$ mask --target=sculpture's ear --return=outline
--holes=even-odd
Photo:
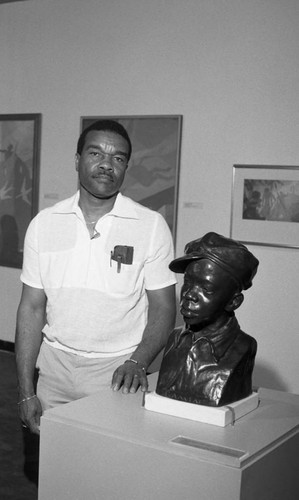
[[[225,307],[225,309],[227,312],[231,312],[237,309],[242,303],[244,299],[244,295],[241,293],[236,293],[232,298],[227,304]]]

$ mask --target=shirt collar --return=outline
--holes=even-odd
[[[240,330],[240,327],[237,320],[235,316],[232,316],[225,325],[216,332],[209,334],[209,336],[203,336],[198,338],[205,338],[213,344],[214,352],[218,360],[223,356],[229,347],[234,341],[236,337]],[[188,329],[183,328],[176,340],[176,347],[179,345],[184,336],[194,334]],[[192,342],[192,345],[195,345],[198,339]]]
[[[120,193],[118,193],[113,207],[111,211],[105,215],[110,215],[123,218],[136,219],[140,219],[136,209],[135,204],[130,198],[124,196]],[[76,214],[82,218],[82,213],[78,203],[80,195],[79,190],[73,196],[67,199],[61,204],[57,204],[54,210],[54,213],[61,214]]]
[[[139,216],[136,209],[135,204],[131,199],[125,196],[120,193],[118,193],[114,205],[112,209],[109,213],[109,215],[113,215],[117,217],[126,218],[139,219]]]
[[[64,200],[53,207],[53,212],[57,214],[79,214],[80,210],[78,203],[79,199],[79,191],[77,191],[73,196],[69,198]]]

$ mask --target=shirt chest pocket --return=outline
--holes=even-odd
[[[106,288],[108,293],[124,295],[125,296],[133,295],[140,292],[143,286],[143,268],[141,265],[141,263],[135,262],[131,264],[126,264],[112,260],[111,260],[108,272],[107,271]]]

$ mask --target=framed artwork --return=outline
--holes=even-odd
[[[233,165],[233,172],[231,226],[230,235],[234,239],[250,244],[295,248],[299,248],[299,166],[247,165]]]
[[[8,115],[0,115],[0,262],[0,266],[22,268],[24,238],[29,222],[38,211],[38,194],[40,146],[41,114],[12,114]]]
[[[178,192],[182,115],[145,115],[143,116],[87,116],[81,117],[81,132],[93,122],[100,119],[112,119],[122,124],[127,131],[132,143],[132,154],[121,192],[125,195],[146,206],[161,213],[166,220],[172,232],[174,240],[176,235],[176,227]]]

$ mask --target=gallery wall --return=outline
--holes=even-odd
[[[186,242],[212,230],[228,236],[230,228],[232,169],[235,164],[299,165],[299,76],[298,55],[299,33],[299,2],[294,0],[86,0],[30,0],[0,5],[0,113],[42,113],[41,170],[40,175],[39,208],[44,208],[72,194],[76,188],[74,156],[81,115],[127,115],[182,114],[183,118],[176,252],[180,256]],[[260,259],[260,268],[252,289],[246,292],[244,303],[237,314],[241,327],[257,339],[259,346],[254,379],[256,385],[299,393],[299,372],[297,354],[299,350],[297,288],[299,269],[299,249],[250,245],[250,250]],[[16,310],[21,291],[18,269],[0,267],[0,339],[13,341]],[[293,232],[299,232],[296,223]]]

